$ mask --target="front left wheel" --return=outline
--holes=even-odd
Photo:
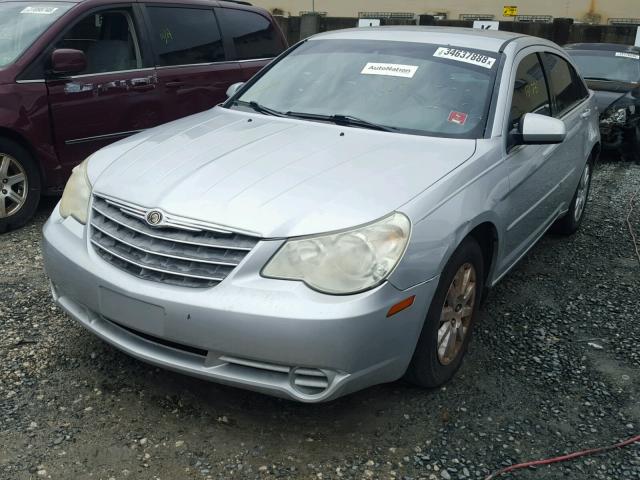
[[[405,376],[408,381],[420,386],[430,388],[438,387],[452,378],[460,366],[470,340],[472,331],[478,312],[484,285],[484,262],[481,248],[475,239],[467,237],[453,254],[440,277],[439,283],[430,305],[414,355]]]
[[[34,214],[39,202],[41,188],[39,171],[34,160],[27,150],[17,143],[5,138],[0,138],[0,233],[23,226]]]

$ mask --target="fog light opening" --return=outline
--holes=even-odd
[[[330,380],[326,373],[320,369],[299,367],[292,370],[290,379],[291,385],[296,391],[306,395],[317,395],[323,393],[329,386]]]

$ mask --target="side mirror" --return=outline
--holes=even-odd
[[[237,92],[244,84],[243,82],[238,82],[240,83],[235,83],[229,86],[226,92],[227,99],[233,96],[237,93]]]
[[[519,131],[516,135],[516,144],[532,145],[555,144],[562,143],[565,139],[567,134],[565,125],[563,121],[558,119],[543,115],[531,113],[527,113],[522,117],[519,127]]]
[[[54,74],[61,75],[69,75],[78,74],[84,71],[87,66],[87,61],[84,52],[74,49],[57,49],[53,51],[51,59],[52,70]]]

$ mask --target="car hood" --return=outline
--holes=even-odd
[[[640,88],[638,84],[634,83],[611,81],[587,80],[587,83],[590,89],[594,91],[596,103],[601,114],[603,113],[618,100],[634,92],[638,92]]]
[[[297,236],[342,229],[373,221],[397,209],[471,157],[475,150],[475,140],[437,138],[342,127],[330,124],[252,114],[218,108],[157,127],[103,149],[93,156],[87,169],[95,192],[147,208],[159,208],[167,213],[269,238]]]

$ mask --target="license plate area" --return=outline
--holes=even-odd
[[[119,293],[104,287],[99,287],[100,309],[100,313],[107,318],[130,328],[136,330],[152,335],[161,336],[165,333],[166,321],[166,313],[163,307],[136,299]]]

